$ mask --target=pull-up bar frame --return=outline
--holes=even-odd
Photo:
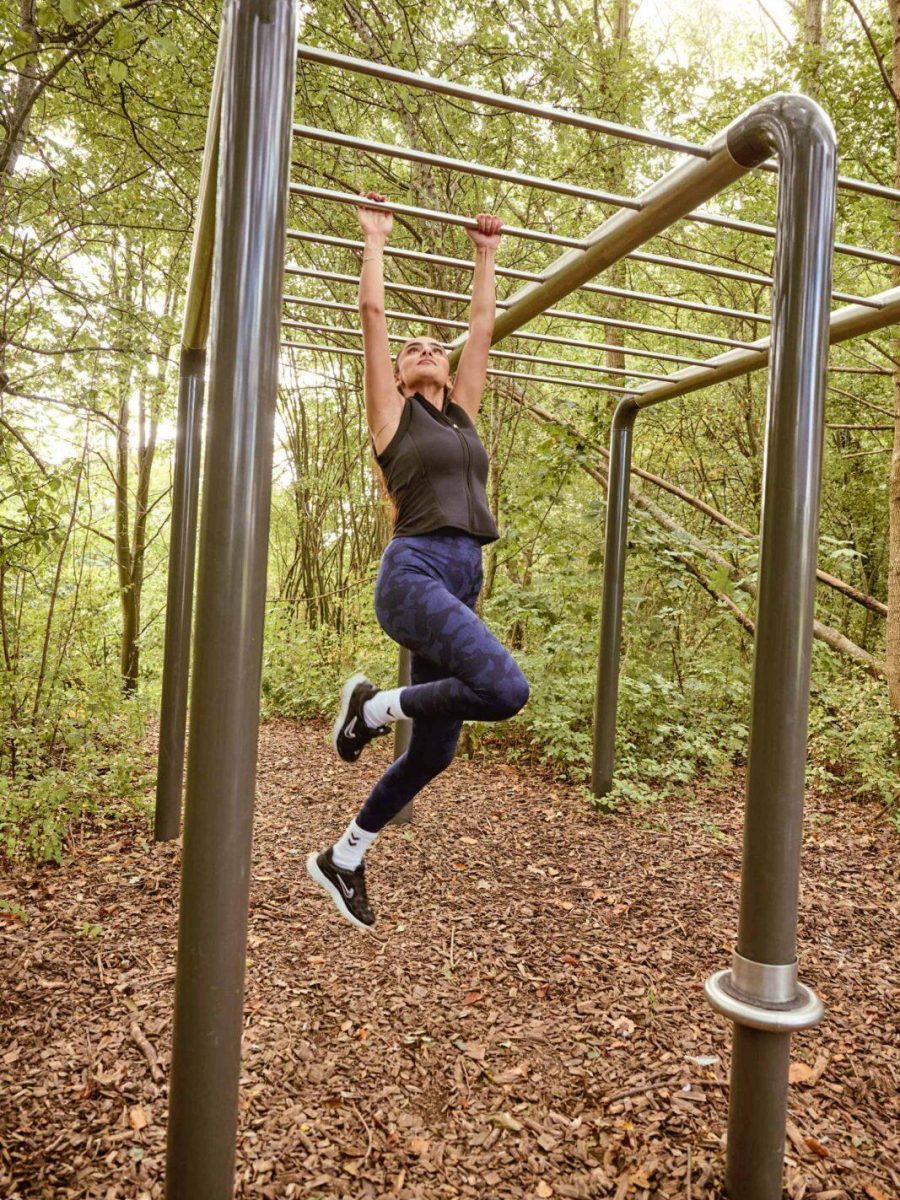
[[[221,144],[221,168],[206,170],[186,312],[202,313],[210,292],[209,263],[215,262],[210,397],[199,575],[169,1129],[167,1200],[230,1200],[232,1194],[272,454],[273,419],[280,331],[295,43],[293,0],[227,0],[221,43],[221,117],[214,97],[207,148]],[[640,208],[620,211],[520,290],[497,315],[493,341],[513,334],[536,315],[557,315],[550,306],[772,155],[779,154],[779,234],[776,247],[769,451],[766,478],[741,927],[732,971],[719,973],[706,987],[714,1005],[735,1021],[727,1181],[733,1200],[773,1200],[780,1197],[790,1030],[814,1023],[822,1007],[795,979],[796,891],[802,797],[836,168],[832,129],[822,111],[805,97],[777,96],[752,108],[711,143],[639,196]],[[663,390],[735,374],[734,355],[765,356],[758,346],[705,337],[734,349],[715,370],[691,365],[668,381],[626,390],[631,414]],[[882,310],[860,306],[872,328],[889,323]],[[786,505],[773,526],[775,495]],[[784,573],[789,572],[796,594],[785,595]],[[392,69],[373,63],[371,73],[387,77]],[[598,325],[635,325],[591,316]],[[457,339],[451,360],[457,361],[465,339]],[[678,330],[637,326],[677,337]],[[769,761],[759,765],[759,737]],[[210,216],[217,216],[213,254]]]

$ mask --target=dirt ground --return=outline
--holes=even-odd
[[[701,998],[704,978],[728,963],[737,925],[742,781],[647,810],[601,817],[551,776],[484,761],[459,761],[418,800],[415,823],[388,829],[369,855],[367,877],[379,925],[367,935],[344,923],[304,873],[304,856],[334,840],[389,759],[387,738],[351,768],[333,758],[323,726],[277,721],[262,728],[235,1194],[274,1200],[608,1197],[680,1196],[695,1200],[722,1195],[730,1029]],[[153,846],[142,821],[84,829],[61,867],[15,869],[0,881],[0,896],[22,907],[0,915],[0,1196],[7,1200],[148,1200],[163,1196],[166,1100],[177,912],[178,846]],[[898,839],[877,808],[834,795],[809,798],[801,904],[801,976],[826,1001],[826,1023],[794,1039],[785,1182],[791,1198],[895,1200],[900,1196],[900,1039]]]

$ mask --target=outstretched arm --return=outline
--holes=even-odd
[[[385,307],[383,261],[383,251],[392,227],[393,215],[388,211],[363,206],[357,211],[365,239],[359,289],[359,308],[364,350],[364,389],[368,424],[373,438],[386,426],[396,419],[403,402],[395,381],[389,345]],[[367,198],[383,204],[386,198],[377,192],[368,192]]]
[[[458,363],[453,391],[453,401],[462,406],[473,421],[478,413],[486,381],[486,375],[496,310],[495,253],[500,240],[502,223],[499,218],[486,214],[478,214],[476,229],[467,229],[468,236],[475,246],[475,264],[468,336]]]

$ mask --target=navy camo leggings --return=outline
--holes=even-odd
[[[458,530],[443,530],[425,534],[395,537],[383,552],[375,588],[375,611],[380,624],[392,639],[411,650],[411,686],[402,689],[400,700],[404,713],[413,720],[409,749],[390,766],[373,789],[356,819],[361,828],[376,833],[431,780],[453,762],[463,720],[495,721],[510,718],[525,705],[530,685],[514,659],[473,611],[483,581],[482,546],[476,537]]]

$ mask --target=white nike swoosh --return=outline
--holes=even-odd
[[[338,875],[338,883],[342,892],[347,899],[352,898],[355,893],[355,888],[351,888],[348,890],[342,878]]]
[[[355,737],[355,729],[357,721],[355,716],[347,725],[344,732],[346,737],[353,738]]]

